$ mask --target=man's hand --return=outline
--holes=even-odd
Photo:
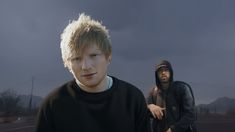
[[[168,128],[166,132],[172,132],[171,128]]]
[[[161,120],[164,114],[163,115],[163,110],[164,112],[165,108],[162,108],[158,106],[153,104],[149,104],[148,107],[152,114],[154,118],[156,118],[160,120]]]

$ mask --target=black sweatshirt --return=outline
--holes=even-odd
[[[71,81],[56,89],[45,98],[42,104],[38,114],[37,126],[36,127],[36,132],[149,132],[150,128],[149,117],[147,113],[147,107],[144,96],[141,91],[134,86],[128,83],[118,79],[112,76],[113,84],[111,88],[105,91],[97,93],[89,93],[82,90],[79,87],[76,83],[75,80]]]

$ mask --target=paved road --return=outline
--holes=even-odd
[[[0,132],[34,132],[35,126],[35,121],[31,119],[30,120],[22,119],[23,120],[16,121],[12,123],[8,123],[0,124]]]

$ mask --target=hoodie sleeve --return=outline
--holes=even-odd
[[[156,100],[154,96],[154,92],[155,88],[154,86],[153,89],[152,87],[146,99],[148,105],[149,104],[156,104],[155,100]]]
[[[181,104],[182,104],[181,106],[182,108],[181,113],[181,117],[179,121],[177,122],[176,123],[172,128],[173,132],[181,132],[187,130],[190,126],[194,122],[196,117],[195,118],[196,113],[195,115],[194,100],[194,98],[190,90],[191,90],[187,85],[183,85],[181,90],[177,91],[180,92]]]

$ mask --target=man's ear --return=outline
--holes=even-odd
[[[112,57],[111,55],[110,55],[107,60],[108,60],[109,64],[110,64]]]

